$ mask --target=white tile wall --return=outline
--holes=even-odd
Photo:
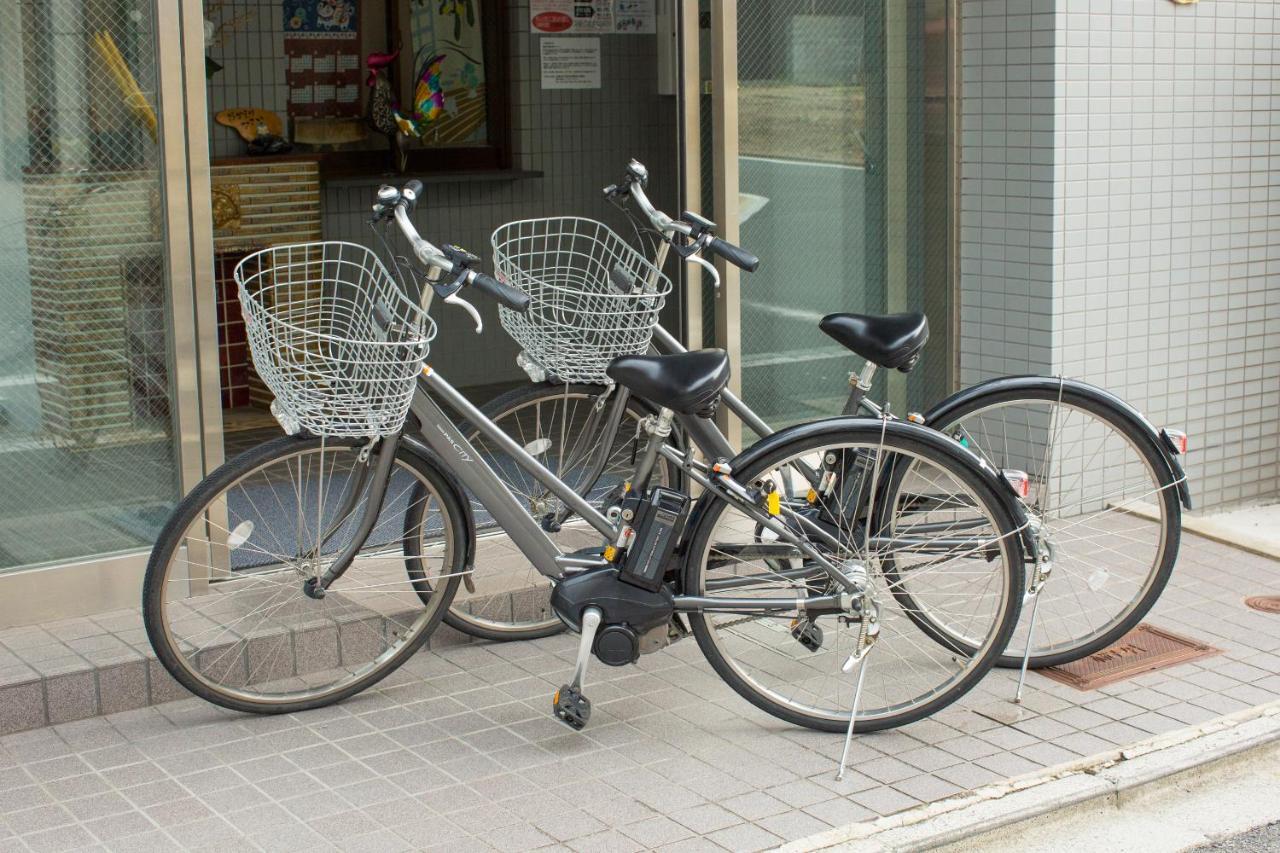
[[[1107,387],[1143,410],[1155,424],[1187,428],[1194,451],[1186,460],[1198,509],[1280,497],[1280,4],[1272,0],[1205,1],[1190,7],[1154,0],[961,0],[963,40],[962,326],[961,377],[966,382],[1014,371],[1062,373]]]

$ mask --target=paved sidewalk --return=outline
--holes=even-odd
[[[370,850],[523,850],[541,847],[586,850],[765,848],[1113,748],[1280,697],[1280,617],[1247,610],[1244,596],[1280,592],[1280,563],[1187,535],[1173,583],[1149,621],[1224,649],[1224,654],[1084,693],[1032,674],[1021,719],[1007,725],[1015,673],[998,670],[956,707],[897,731],[857,737],[845,782],[833,780],[842,738],[790,727],[753,709],[716,678],[691,640],[642,659],[638,667],[592,669],[593,720],[585,732],[571,733],[548,715],[550,695],[568,671],[576,640],[565,636],[524,644],[460,646],[424,653],[378,688],[340,706],[293,716],[266,718],[230,714],[192,699],[0,737],[0,850]]]

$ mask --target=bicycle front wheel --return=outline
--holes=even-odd
[[[899,726],[932,714],[958,699],[989,670],[1016,626],[1023,587],[1022,554],[1015,524],[992,476],[979,468],[976,458],[931,430],[905,423],[842,419],[797,426],[760,443],[733,462],[735,480],[755,488],[782,492],[780,516],[792,531],[849,576],[865,578],[879,611],[879,637],[861,661],[866,670],[856,716],[856,731],[870,731]],[[712,613],[693,614],[690,620],[701,649],[717,672],[745,699],[783,720],[824,731],[842,731],[849,723],[857,675],[842,671],[863,627],[856,616],[808,614],[800,605],[794,611],[766,616]],[[767,532],[739,508],[717,499],[702,512],[691,538],[682,586],[686,594],[710,597],[810,598],[840,591],[821,568]],[[895,591],[902,583],[910,583],[916,607],[926,608],[960,643],[923,630]],[[881,477],[907,462],[917,471],[908,488],[898,489],[891,507],[876,506],[887,492]],[[876,527],[869,519],[899,519],[897,526]],[[897,574],[883,570],[891,559]]]
[[[644,402],[629,396],[621,412],[617,412],[617,390],[605,398],[605,387],[586,384],[537,385],[522,386],[491,401],[481,410],[494,424],[588,501],[597,506],[629,477],[647,438],[639,429],[641,420],[654,412]],[[448,625],[476,637],[498,641],[519,640],[548,636],[563,630],[563,624],[550,608],[551,580],[537,571],[493,522],[485,509],[472,499],[479,536],[474,571],[468,584],[460,590],[445,618]],[[539,520],[562,513],[563,503],[472,424],[460,428],[484,460],[535,518]],[[569,515],[551,537],[564,552],[600,546],[600,534],[576,516]],[[678,482],[679,471],[664,460],[654,470],[652,485],[671,486]],[[606,431],[614,432],[606,448]]]
[[[1040,593],[1034,628],[1030,624],[1031,607],[998,665],[1020,666],[1030,638],[1030,668],[1053,666],[1083,658],[1117,642],[1147,614],[1167,584],[1177,557],[1181,526],[1178,487],[1157,440],[1144,423],[1105,392],[1085,384],[1043,376],[994,381],[988,390],[967,394],[959,405],[941,404],[928,425],[956,439],[999,470],[1026,473],[1024,501],[1035,526],[1032,536],[1053,562]]]
[[[365,689],[401,666],[426,640],[445,612],[465,564],[464,510],[433,463],[400,446],[375,526],[349,569],[318,599],[305,594],[304,583],[326,569],[351,540],[369,498],[369,478],[360,475],[371,464],[359,458],[364,441],[283,437],[247,451],[214,471],[181,502],[163,529],[151,555],[144,584],[143,607],[147,634],[161,663],[179,683],[205,700],[236,710],[261,713],[286,713],[328,705]]]

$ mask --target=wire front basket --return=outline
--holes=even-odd
[[[279,246],[253,253],[237,264],[235,275],[254,365],[260,377],[276,397],[271,410],[286,432],[308,431],[314,434],[339,437],[369,437],[392,434],[402,428],[414,393],[416,381],[436,330],[433,322],[405,293],[372,250],[352,243],[331,241]]]
[[[517,221],[501,226],[492,235],[495,267],[499,279],[527,293],[532,300],[527,314],[500,309],[502,325],[529,356],[559,380],[606,384],[605,368],[615,357],[646,352],[671,283],[649,260],[604,224],[585,218],[557,217]]]

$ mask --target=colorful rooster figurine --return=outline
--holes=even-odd
[[[399,171],[404,172],[407,166],[407,153],[404,143],[407,137],[422,138],[429,125],[444,114],[445,100],[440,78],[444,54],[437,55],[423,64],[417,79],[412,112],[407,114],[401,111],[388,78],[388,71],[394,64],[401,52],[397,50],[392,53],[372,53],[367,56],[366,65],[370,70],[365,84],[371,89],[368,108],[368,122],[376,131],[387,136]]]
[[[366,84],[371,90],[368,103],[367,121],[375,131],[386,136],[391,150],[396,158],[396,165],[399,171],[405,171],[404,152],[398,141],[399,129],[396,119],[397,104],[388,75],[388,70],[398,58],[400,50],[390,53],[370,53],[365,60],[369,71]]]
[[[444,113],[445,99],[440,76],[445,54],[438,54],[423,64],[419,73],[415,90],[413,107],[414,111],[408,115],[396,112],[396,122],[401,132],[406,136],[421,137],[425,134],[427,127]]]

